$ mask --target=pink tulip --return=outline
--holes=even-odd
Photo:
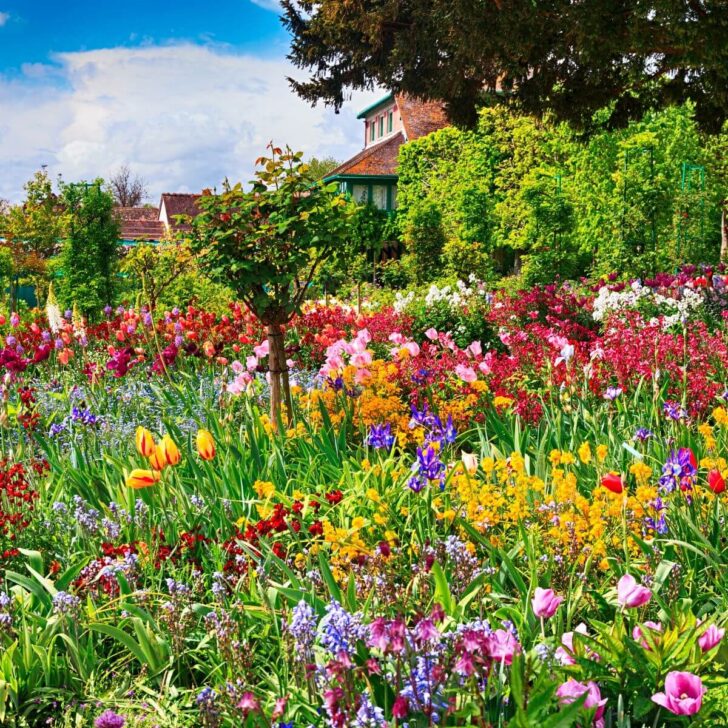
[[[563,601],[563,597],[558,595],[551,589],[544,589],[537,587],[531,602],[534,613],[538,618],[550,618],[555,614],[559,606]]]
[[[618,602],[622,607],[636,608],[648,603],[651,599],[653,593],[647,588],[638,584],[633,576],[626,574],[618,581],[617,590]]]
[[[662,627],[661,623],[656,623],[653,621],[646,621],[642,626],[636,625],[633,629],[632,636],[635,641],[639,642],[642,647],[647,650],[651,649],[648,643],[644,638],[644,632],[642,631],[642,627],[646,627],[651,631],[661,633],[662,631]],[[653,634],[653,641],[655,638]]]
[[[602,717],[605,711],[604,707],[608,699],[602,699],[598,685],[592,681],[584,684],[571,678],[557,689],[556,694],[561,705],[565,705],[573,703],[586,693],[588,694],[583,705],[584,709],[590,709],[597,708],[594,717],[594,726],[603,726],[603,721]]]
[[[269,354],[269,343],[267,340],[259,345],[254,347],[253,351],[258,359],[265,357]]]
[[[467,383],[471,383],[477,380],[477,375],[475,371],[470,367],[463,365],[457,365],[455,368],[455,374],[462,380]]]
[[[514,655],[520,651],[520,645],[512,633],[503,629],[499,629],[488,636],[486,643],[488,654],[493,660],[510,665]]]
[[[438,333],[436,329],[432,327],[425,331],[425,335],[429,340],[434,341],[438,339]]]
[[[466,353],[475,357],[479,357],[482,353],[482,346],[480,341],[474,341],[466,348]]]
[[[558,648],[555,653],[556,659],[563,665],[575,665],[576,662],[573,656],[574,652],[573,636],[575,632],[586,635],[588,632],[587,627],[584,623],[580,623],[572,632],[566,632],[562,634],[562,646]]]
[[[719,628],[715,625],[711,624],[698,639],[698,644],[703,652],[708,652],[720,643],[725,634],[725,629]]]
[[[702,704],[702,699],[706,691],[699,676],[686,672],[673,671],[668,674],[665,681],[665,692],[657,693],[651,697],[653,701],[676,715],[693,715],[700,711]]]

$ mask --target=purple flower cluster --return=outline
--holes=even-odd
[[[376,449],[391,449],[395,441],[395,437],[391,432],[391,424],[389,423],[379,425],[372,425],[367,438],[367,444]]]

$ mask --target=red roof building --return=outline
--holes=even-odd
[[[372,204],[378,208],[389,211],[397,208],[397,170],[399,149],[401,145],[449,125],[443,106],[436,102],[423,102],[408,96],[390,94],[361,112],[357,118],[364,120],[364,148],[359,153],[330,172],[325,179],[340,182],[342,190],[348,192],[359,202]]]
[[[161,195],[159,207],[120,207],[116,209],[121,229],[121,239],[123,243],[128,245],[137,242],[159,242],[169,235],[181,230],[189,230],[188,224],[178,222],[178,215],[194,218],[199,212],[196,204],[199,194],[177,193],[165,193]]]

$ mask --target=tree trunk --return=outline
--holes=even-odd
[[[725,262],[728,258],[728,221],[726,213],[726,205],[728,205],[728,201],[725,201],[721,208],[721,239],[720,262]]]
[[[270,324],[268,328],[270,386],[270,418],[273,426],[277,432],[279,421],[282,421],[282,404],[285,404],[286,412],[285,422],[290,426],[292,419],[292,403],[288,370],[285,354],[283,329],[279,324]]]

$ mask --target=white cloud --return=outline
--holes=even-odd
[[[251,0],[252,3],[262,8],[275,12],[279,12],[281,8],[280,0]]]
[[[66,53],[56,57],[57,66],[28,66],[19,79],[0,79],[0,170],[0,196],[16,200],[22,195],[22,185],[42,163],[47,165],[51,174],[62,173],[67,181],[106,176],[124,162],[147,180],[154,200],[162,191],[186,191],[219,184],[223,178],[249,180],[254,162],[270,140],[304,151],[306,155],[348,157],[362,147],[363,131],[354,114],[379,94],[356,94],[339,115],[320,105],[313,109],[290,91],[286,77],[296,72],[285,60],[234,54],[216,47],[185,44]]]
[[[10,14],[9,13],[0,11],[0,27],[2,27],[8,22],[10,18]]]

